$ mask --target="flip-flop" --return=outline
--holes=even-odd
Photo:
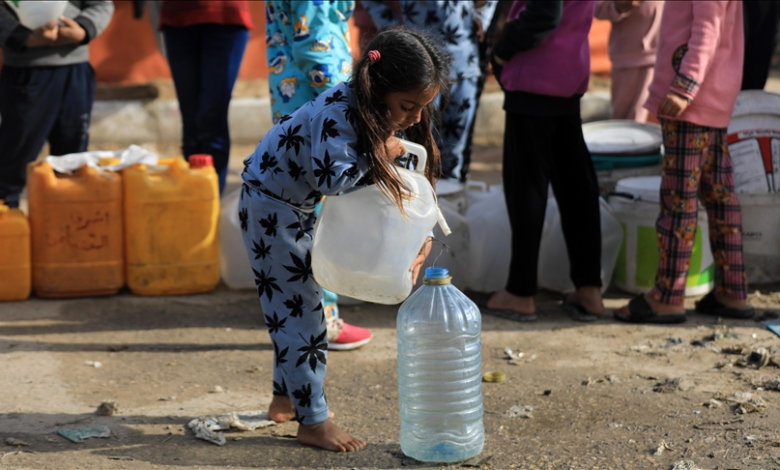
[[[488,308],[487,304],[489,300],[495,293],[495,291],[485,294],[477,300],[477,305],[483,315],[489,315],[498,317],[519,322],[533,322],[537,320],[536,314],[523,314],[512,310]]]
[[[568,294],[564,294],[561,307],[569,315],[572,320],[582,322],[593,322],[599,320],[599,315],[589,312],[581,305],[567,301]]]
[[[686,321],[686,317],[685,313],[671,314],[663,314],[655,312],[645,298],[644,294],[640,294],[631,299],[628,305],[629,316],[620,315],[617,309],[613,315],[616,320],[631,323],[646,323],[663,324],[682,323]]]
[[[714,291],[711,291],[701,299],[695,303],[695,310],[700,313],[738,319],[751,319],[755,314],[755,308],[751,305],[741,308],[728,307],[717,300]]]

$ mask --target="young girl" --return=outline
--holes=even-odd
[[[695,304],[698,312],[725,317],[751,318],[755,310],[746,303],[747,289],[742,247],[741,211],[734,189],[732,167],[726,140],[726,132],[740,88],[744,51],[742,1],[667,1],[663,13],[655,74],[646,108],[656,112],[662,123],[665,153],[662,171],[660,212],[656,224],[659,247],[659,264],[654,288],[647,294],[637,296],[625,307],[615,313],[616,319],[629,322],[674,323],[685,321],[684,292],[697,221],[697,198],[701,198],[707,209],[711,247],[716,264],[716,289]]]
[[[439,91],[447,88],[450,59],[428,35],[399,27],[381,33],[369,43],[365,52],[355,65],[352,80],[335,86],[290,115],[285,116],[268,133],[245,163],[243,192],[239,207],[245,242],[255,276],[266,325],[271,336],[275,353],[273,398],[269,411],[270,418],[278,422],[295,418],[299,421],[298,442],[334,451],[353,451],[365,447],[366,443],[349,435],[330,421],[323,385],[327,361],[326,323],[322,305],[321,289],[312,277],[311,260],[312,234],[315,221],[314,207],[323,195],[336,195],[367,184],[377,184],[397,205],[402,203],[404,191],[394,166],[394,158],[406,152],[394,134],[401,133],[425,146],[429,153],[426,176],[433,183],[440,164],[440,155],[431,135],[432,101]],[[414,279],[428,251],[423,248],[411,269]]]

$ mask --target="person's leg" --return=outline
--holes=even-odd
[[[773,0],[743,1],[744,39],[744,55],[743,76],[741,90],[756,89],[761,91],[765,87],[773,54],[775,50],[777,29],[780,18],[780,3]]]
[[[649,95],[649,88],[653,75],[653,66],[633,67],[615,69],[611,70],[611,102],[612,108],[611,119],[627,119],[639,122],[647,122],[649,111],[644,107],[644,103]]]
[[[259,220],[272,219],[281,227],[300,223],[308,233],[312,232],[315,216],[305,216],[250,189],[239,200],[239,210],[249,221],[243,233],[244,242],[254,274],[265,323],[272,340],[274,351],[274,398],[268,412],[273,420],[282,421],[289,418],[289,409],[285,412],[287,401],[282,398],[285,392],[294,409],[294,416],[299,423],[298,440],[302,443],[336,451],[351,451],[364,447],[366,443],[349,435],[330,421],[324,389],[324,382],[327,365],[327,329],[319,288],[310,274],[302,271],[295,275],[290,274],[310,254],[311,242],[288,240],[282,235],[270,234],[260,225]]]
[[[463,153],[466,146],[467,137],[476,113],[476,77],[462,78],[452,85],[450,91],[450,100],[448,106],[442,110],[442,125],[439,145],[441,152],[443,178],[451,179],[460,181],[465,179],[468,169],[463,166]]]
[[[26,68],[3,67],[0,79],[0,150],[0,200],[4,200],[10,207],[18,207],[19,197],[26,183],[26,169],[28,164],[37,158],[60,111],[60,101],[64,84],[61,75],[56,73],[56,67]]]
[[[505,289],[496,292],[486,303],[488,308],[509,310],[524,314],[532,314],[535,310],[533,298],[537,292],[538,257],[548,193],[548,180],[553,118],[523,115],[507,112],[502,173],[503,185],[512,234],[511,243],[511,257],[508,280]]]
[[[213,155],[215,168],[219,176],[220,195],[225,187],[230,150],[230,138],[228,122],[228,110],[233,88],[236,80],[249,36],[248,32],[243,26],[210,24],[205,26],[200,61],[200,86],[198,98],[199,105],[197,116],[196,128],[199,151]]]
[[[182,122],[182,154],[186,160],[191,155],[201,152],[198,142],[197,129],[197,117],[199,110],[199,94],[201,87],[200,78],[201,62],[201,51],[204,40],[199,26],[179,27],[170,27],[166,26],[163,30],[163,34],[168,62],[176,91]]]
[[[747,280],[743,260],[741,214],[740,204],[734,189],[733,171],[729,151],[726,142],[726,129],[711,129],[711,143],[702,163],[700,195],[708,214],[710,245],[716,265],[716,298],[723,304],[730,307],[743,307],[747,305]]]
[[[90,117],[94,101],[96,83],[93,69],[89,63],[83,63],[68,66],[58,67],[65,83],[60,100],[62,104],[59,115],[49,135],[50,155],[62,155],[79,152],[86,152],[88,146]]]
[[[597,177],[583,136],[580,116],[563,116],[556,118],[555,132],[552,137],[552,170],[550,174],[550,180],[560,213],[562,229],[570,262],[570,276],[577,290],[566,301],[581,305],[588,313],[601,314],[604,309],[601,297],[601,243],[599,189]]]
[[[690,258],[692,252],[697,224],[698,196],[703,158],[711,145],[713,137],[708,128],[683,121],[662,120],[665,152],[662,170],[662,180],[660,192],[660,210],[656,225],[659,248],[659,264],[654,287],[645,297],[655,311],[661,313],[665,310],[679,313],[684,311],[683,304]]]

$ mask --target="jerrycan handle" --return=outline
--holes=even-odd
[[[399,139],[409,153],[417,155],[418,159],[418,163],[415,167],[415,171],[423,175],[424,177],[427,160],[427,150],[422,145],[402,139]],[[431,191],[435,200],[438,213],[438,223],[445,236],[450,235],[451,231],[439,206],[435,191]]]
[[[418,163],[415,167],[415,171],[419,173],[424,175],[427,162],[427,150],[422,145],[403,139],[399,139],[406,149],[408,153],[415,154],[418,158]]]

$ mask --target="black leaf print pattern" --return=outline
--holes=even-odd
[[[303,166],[297,165],[294,161],[290,160],[288,163],[289,168],[288,175],[296,181],[307,173]]]
[[[325,118],[322,129],[321,134],[321,142],[325,142],[330,137],[338,137],[340,134],[336,128],[337,121],[333,119],[329,118]]]
[[[292,299],[285,300],[284,303],[285,306],[290,309],[290,317],[303,317],[303,300],[301,294],[295,294]]]
[[[467,5],[465,4],[463,4],[461,10],[461,18],[464,19],[469,15],[469,9]]]
[[[321,311],[321,324],[325,322],[325,312],[323,307],[322,302],[319,302],[317,306],[317,307],[314,308],[313,312]]]
[[[310,335],[310,340],[307,342],[303,336],[299,334],[306,344],[297,350],[304,353],[299,358],[295,366],[298,367],[303,364],[308,360],[312,372],[316,372],[316,367],[318,361],[325,365],[328,363],[324,351],[327,351],[327,343],[325,340],[327,333],[327,328],[316,338],[312,335]]]
[[[453,118],[446,121],[443,124],[444,135],[447,137],[454,137],[456,138],[461,135],[465,127],[465,126],[461,124],[459,118]]]
[[[322,192],[312,190],[306,197],[305,200],[308,201],[314,199],[312,200],[318,201],[322,198]]]
[[[349,123],[350,125],[354,127],[356,118],[356,110],[352,107],[348,105],[344,111],[345,118]]]
[[[271,156],[267,151],[261,157],[260,169],[262,174],[264,174],[270,170],[273,176],[274,175],[284,171],[280,168],[278,168],[278,161],[275,156]]]
[[[459,105],[458,110],[461,113],[471,108],[470,100],[468,98],[464,98],[463,102]]]
[[[241,198],[243,201],[243,197],[245,193],[250,199],[252,195],[252,191],[248,184],[243,184],[243,191],[241,194]]]
[[[307,251],[305,258],[305,261],[301,259],[293,253],[289,253],[294,266],[282,266],[294,275],[286,282],[292,282],[300,280],[304,283],[308,282],[309,277],[313,276],[311,262],[311,252]]]
[[[290,114],[286,114],[280,119],[279,124],[285,123],[291,119],[292,119],[292,116]]]
[[[288,318],[279,319],[276,312],[274,312],[272,317],[268,315],[264,315],[265,317],[265,322],[268,330],[270,334],[276,334],[279,330],[283,330],[286,322]]]
[[[275,341],[272,341],[274,347],[275,359],[275,363],[277,368],[282,364],[287,362],[287,359],[284,357],[288,354],[289,346],[280,351]]]
[[[468,65],[473,65],[476,61],[476,54],[472,53],[468,56],[468,57],[467,61]]]
[[[252,250],[255,255],[254,259],[274,259],[270,255],[270,251],[273,245],[266,245],[263,239],[261,239],[259,244],[253,240],[253,246]]]
[[[295,241],[297,242],[302,238],[308,234],[311,239],[311,235],[306,229],[305,231],[301,225],[300,221],[298,221],[286,227],[288,229],[297,229],[297,231]]]
[[[301,144],[304,142],[304,137],[299,135],[298,134],[303,124],[300,124],[294,128],[292,126],[288,127],[286,132],[279,135],[279,143],[277,149],[278,150],[284,146],[286,151],[288,151],[294,147],[296,155],[300,154],[299,153]]]
[[[286,383],[284,379],[282,379],[282,383],[280,384],[275,381],[273,381],[274,396],[275,395],[288,396],[289,393],[288,390]]]
[[[341,102],[347,102],[347,98],[343,93],[341,90],[337,90],[330,96],[325,98],[325,105],[330,105],[334,103]]]
[[[458,45],[458,39],[462,36],[459,32],[459,27],[450,25],[445,25],[444,29],[441,32],[443,39],[450,44],[454,45]]]
[[[253,155],[249,155],[243,162],[244,170],[245,173],[247,171],[248,167],[252,164],[253,160]]]
[[[292,393],[294,397],[299,400],[298,405],[300,407],[310,407],[311,403],[311,395],[312,391],[311,384],[307,384],[302,386],[301,390],[296,390]]]
[[[245,232],[248,230],[248,209],[246,208],[241,208],[239,211],[238,215],[239,217],[241,230]]]
[[[386,8],[381,12],[380,17],[383,19],[387,21],[394,21],[395,17],[393,12],[390,8]]]
[[[405,3],[403,7],[403,14],[406,20],[413,23],[415,18],[419,13],[416,9],[416,5],[413,3]]]
[[[437,14],[436,10],[428,10],[426,16],[425,22],[425,26],[430,26],[435,24],[439,22],[441,20],[440,19]]]
[[[270,276],[270,268],[267,275],[262,269],[259,273],[253,268],[252,269],[255,276],[255,281],[260,298],[264,293],[270,302],[272,299],[273,291],[275,290],[282,294],[283,292],[276,282],[276,278]]]
[[[461,71],[456,74],[456,80],[460,81],[463,80],[464,76],[464,73]]]
[[[265,235],[267,236],[276,237],[277,233],[277,229],[278,219],[277,213],[272,213],[266,218],[259,221],[260,225],[265,229]]]
[[[354,163],[350,165],[350,166],[345,172],[344,174],[351,179],[353,179],[357,177],[359,173],[358,164]]]
[[[336,175],[334,169],[335,161],[331,160],[330,156],[327,150],[325,150],[325,157],[323,161],[315,158],[313,159],[318,168],[314,170],[314,175],[318,180],[318,185],[321,186],[327,181],[327,186],[330,187],[332,183],[332,178]]]

